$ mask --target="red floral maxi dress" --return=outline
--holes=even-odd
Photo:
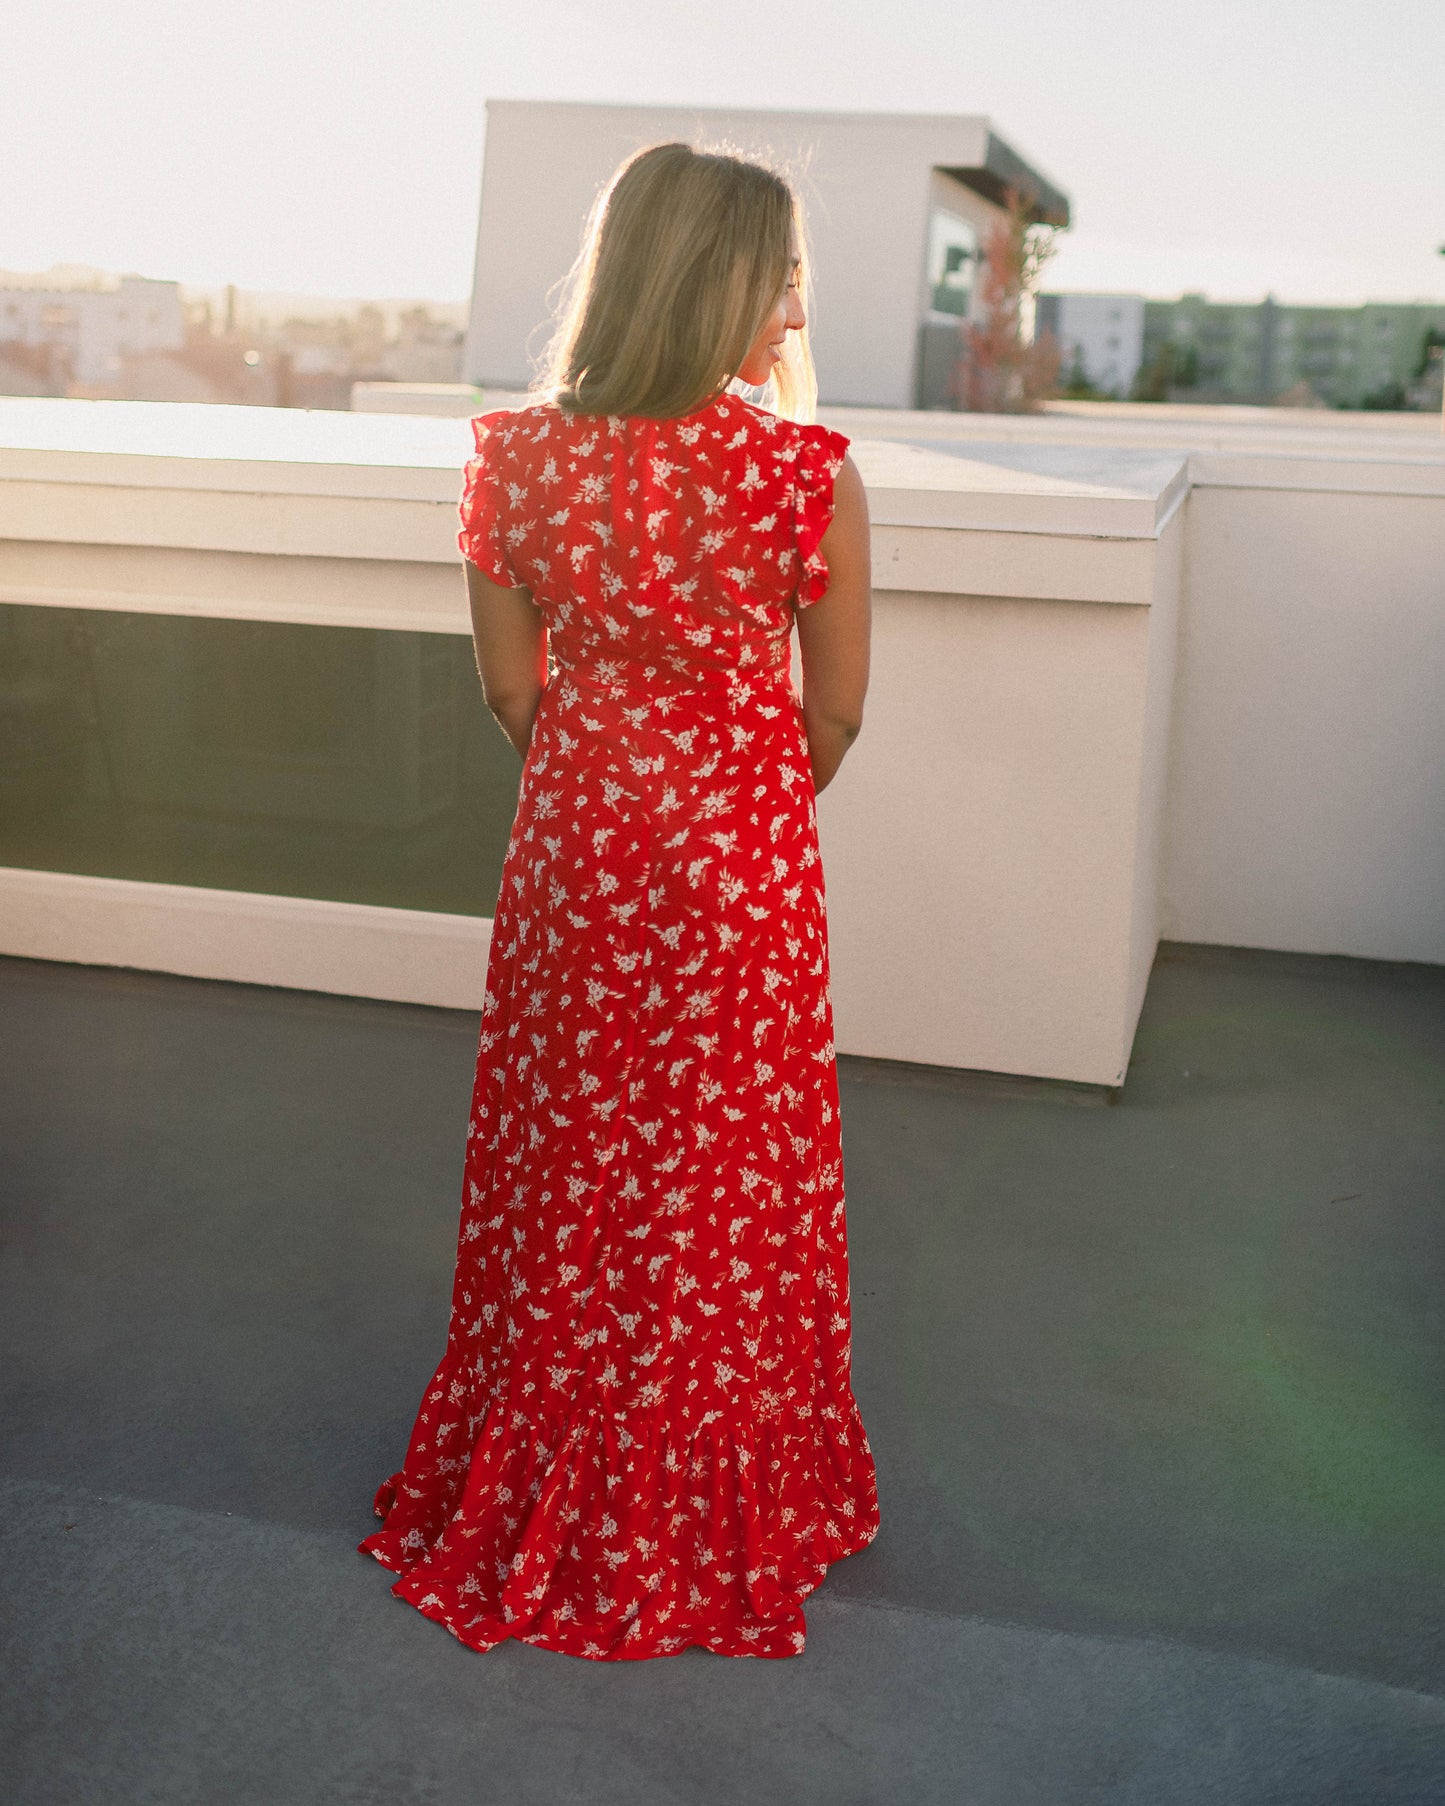
[[[424,1396],[403,1467],[376,1495],[384,1527],[359,1546],[401,1575],[393,1590],[477,1650],[508,1638],[602,1660],[670,1655],[696,1644],[725,1655],[790,1656],[804,1649],[803,1602],[833,1562],[870,1542],[878,1523],[873,1460],[853,1396],[841,1140],[822,869],[803,716],[789,673],[792,614],[824,593],[828,574],[819,550],[847,440],[829,429],[784,421],[730,393],[671,420],[569,415],[547,403],[479,416],[461,504],[460,549],[498,584],[527,587],[545,617],[553,666],[533,727],[494,920],[464,1178],[457,1270],[446,1354]]]

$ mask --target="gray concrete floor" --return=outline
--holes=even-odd
[[[385,1572],[354,1552],[376,1482],[394,1467],[444,1333],[476,1018],[453,1013],[92,969],[0,960],[4,1259],[0,1274],[0,1526],[7,1567],[0,1621],[0,1799],[7,1806],[333,1802],[743,1803],[1210,1806],[1445,1802],[1445,1329],[1445,970],[1165,945],[1157,961],[1121,1105],[1085,1088],[843,1061],[857,1391],[879,1464],[884,1527],[875,1546],[835,1568],[808,1608],[809,1649],[794,1662],[726,1661],[697,1652],[655,1663],[598,1666],[509,1644],[479,1657],[390,1596]]]

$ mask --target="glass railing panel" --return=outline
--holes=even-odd
[[[492,914],[517,797],[521,763],[483,704],[470,643],[461,636],[0,604],[0,865],[477,915]]]

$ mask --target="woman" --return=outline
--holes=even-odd
[[[780,407],[801,414],[813,400],[803,304],[804,251],[795,199],[779,176],[750,162],[667,143],[641,152],[621,167],[596,209],[540,400],[476,419],[460,531],[485,700],[525,763],[491,939],[448,1348],[423,1400],[403,1468],[376,1496],[384,1528],[360,1545],[402,1576],[393,1590],[478,1650],[510,1638],[601,1660],[669,1655],[695,1644],[726,1655],[791,1656],[804,1648],[803,1602],[833,1562],[871,1541],[878,1523],[872,1458],[851,1390],[842,1160],[823,885],[814,804],[859,730],[869,662],[868,524],[862,486],[841,435],[750,405],[729,384],[770,385]],[[801,700],[790,682],[790,631],[796,618],[803,664]]]

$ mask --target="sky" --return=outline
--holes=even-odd
[[[1043,287],[1290,301],[1445,300],[1445,7],[1440,0],[1214,0],[1189,8],[1145,0],[1018,0],[985,6],[935,0],[533,0],[257,0],[223,9],[168,0],[50,0],[7,13],[0,99],[0,269],[30,271],[69,262],[214,286],[323,295],[465,298],[470,284],[488,98],[496,97],[817,110],[986,114],[1001,136],[1072,198],[1074,220],[1046,271]]]

